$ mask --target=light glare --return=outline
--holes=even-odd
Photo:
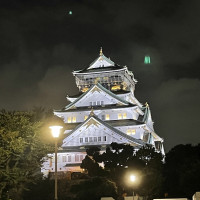
[[[130,181],[133,182],[135,182],[136,178],[136,176],[135,175],[131,175],[130,177]]]
[[[61,126],[50,126],[49,128],[51,129],[53,137],[56,138],[58,138],[60,133],[60,129],[64,128]]]

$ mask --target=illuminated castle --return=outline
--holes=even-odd
[[[118,143],[129,144],[133,146],[137,149],[147,144],[153,145],[156,149],[164,154],[163,141],[155,132],[153,127],[153,123],[149,106],[146,102],[145,106],[139,102],[134,95],[136,80],[132,72],[125,66],[122,67],[116,64],[104,55],[101,48],[99,57],[85,69],[72,72],[76,80],[76,84],[81,94],[75,96],[67,97],[70,102],[64,109],[53,112],[55,115],[63,119],[66,124],[65,131],[66,136],[60,149],[58,155],[58,171],[81,171],[80,165],[86,154],[86,149],[92,146],[99,146],[103,152],[108,145],[114,142]],[[54,159],[50,159],[45,162],[42,169],[43,173],[54,172]]]

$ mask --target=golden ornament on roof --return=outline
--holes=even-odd
[[[100,49],[100,54],[98,55],[102,56],[103,55],[102,46]]]

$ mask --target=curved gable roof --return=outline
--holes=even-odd
[[[124,105],[128,105],[131,104],[127,101],[122,99],[113,93],[102,86],[101,84],[97,83],[97,84],[93,86],[87,91],[81,95],[75,100],[71,103],[67,105],[64,109],[65,110],[68,110],[73,108],[78,101],[79,101],[85,96],[91,92],[96,89],[101,90],[103,92],[104,92],[110,96],[114,98]],[[55,112],[64,111],[62,110],[58,110],[56,111],[55,109]]]
[[[108,128],[110,130],[111,130],[122,137],[128,140],[129,140],[139,146],[141,146],[145,145],[145,142],[141,140],[134,138],[124,133],[108,124],[100,119],[94,115],[93,115],[89,117],[88,118],[88,119],[83,122],[76,127],[76,128],[72,130],[66,138],[70,136],[79,129],[84,126],[88,126],[92,124],[91,123],[97,124],[101,124]]]

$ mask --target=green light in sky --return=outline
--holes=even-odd
[[[69,11],[68,14],[71,15],[72,15],[72,11]]]
[[[150,56],[145,56],[144,59],[144,64],[150,64],[151,63],[150,58]]]

